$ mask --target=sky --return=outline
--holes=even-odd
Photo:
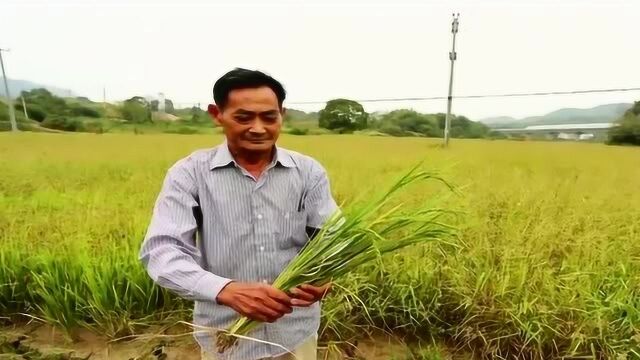
[[[323,104],[300,105],[296,102],[324,101],[334,98],[366,99],[446,96],[449,80],[452,12],[460,12],[460,23],[456,41],[458,58],[455,64],[453,96],[528,92],[640,87],[640,39],[636,21],[640,10],[640,1],[600,0],[483,1],[337,0],[230,1],[60,0],[0,0],[0,48],[11,48],[4,56],[8,77],[70,89],[75,93],[101,102],[105,88],[107,101],[119,101],[135,95],[155,95],[162,92],[180,106],[212,103],[212,85],[218,77],[237,66],[268,72],[284,84],[288,93],[286,106],[309,111],[322,109]],[[622,93],[483,99],[454,99],[453,112],[475,119],[500,115],[518,117],[539,115],[564,107],[588,108],[599,104],[640,101],[640,91]],[[408,108],[424,112],[446,112],[446,100],[363,103],[368,112]]]

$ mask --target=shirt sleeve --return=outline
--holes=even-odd
[[[305,204],[307,215],[307,227],[311,228],[320,229],[329,218],[339,209],[332,195],[328,176],[325,170],[320,164],[316,164],[312,169],[311,178],[312,178],[311,185],[307,193],[305,200]]]
[[[195,235],[198,227],[194,212],[194,208],[198,206],[197,197],[197,189],[195,182],[184,164],[179,162],[168,171],[161,190],[155,204],[151,221],[139,253],[139,257],[153,281],[160,286],[168,289],[189,300],[215,302],[218,294],[231,280],[216,275],[203,269],[201,265],[201,254],[195,243]]]

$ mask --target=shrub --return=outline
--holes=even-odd
[[[76,106],[72,107],[70,111],[71,115],[78,116],[83,116],[87,117],[98,118],[101,116],[100,112],[95,109],[88,107],[80,105],[74,105]]]
[[[167,129],[163,131],[164,133],[175,134],[195,134],[200,132],[196,129],[184,126],[180,127],[171,129]]]
[[[8,107],[7,105],[0,101],[0,121],[7,121],[9,120]]]
[[[44,121],[47,116],[46,112],[41,106],[33,104],[27,104],[26,106],[29,119],[34,120],[40,122]],[[22,105],[20,104],[16,104],[15,106],[18,111],[23,111]]]
[[[31,125],[27,123],[17,122],[17,126],[20,131],[32,131],[34,130],[32,126]],[[6,131],[10,131],[12,130],[10,121],[4,121],[0,120],[0,132]]]
[[[85,122],[83,125],[84,128],[83,131],[99,134],[101,134],[105,132],[104,128],[102,123],[98,121],[92,121],[90,122]]]
[[[66,131],[74,132],[79,131],[84,131],[84,127],[82,122],[76,119],[71,119],[61,116],[49,116],[42,122],[42,126],[51,129]]]
[[[306,135],[309,133],[309,129],[305,129],[297,128],[294,127],[289,130],[288,133],[292,135]]]

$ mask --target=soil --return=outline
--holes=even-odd
[[[145,360],[200,359],[200,350],[187,327],[174,327],[170,329],[151,329],[143,335],[121,339],[116,341],[86,329],[75,331],[71,337],[51,326],[38,324],[25,324],[0,327],[0,360],[106,360]],[[339,356],[326,356],[326,347],[320,346],[318,359],[355,359],[372,360],[407,359],[408,347],[402,341],[386,335],[377,335],[373,338],[357,341],[357,351],[345,351],[354,357],[349,357],[344,353]],[[441,359],[449,359],[452,357],[443,355]]]

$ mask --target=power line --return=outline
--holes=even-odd
[[[640,87],[631,87],[627,88],[595,89],[582,90],[562,91],[533,92],[525,93],[482,94],[478,95],[468,95],[454,96],[451,98],[458,99],[492,98],[511,97],[545,96],[552,95],[568,95],[575,94],[598,93],[623,92],[640,91]],[[354,101],[365,103],[385,102],[418,101],[447,100],[448,96],[434,96],[432,97],[417,97],[395,98],[358,99],[354,99]],[[287,105],[299,105],[320,104],[324,104],[328,101],[321,101],[295,101],[293,102],[287,101]],[[196,102],[179,102],[173,101],[174,106],[181,106],[186,105],[190,106],[199,104]]]
[[[494,98],[507,97],[547,96],[550,95],[564,95],[577,94],[596,93],[619,92],[640,91],[640,87],[631,87],[629,88],[597,89],[582,90],[562,91],[533,92],[527,93],[515,93],[493,94],[469,95],[453,96],[454,99]],[[448,96],[435,96],[433,97],[418,97],[396,98],[361,99],[355,99],[354,101],[366,103],[385,102],[414,101],[447,100]],[[289,104],[294,105],[317,104],[324,104],[328,101],[302,101],[300,102],[286,102]]]
[[[454,99],[494,98],[507,97],[545,96],[546,95],[566,95],[575,94],[596,93],[619,92],[640,91],[640,87],[630,87],[628,88],[596,89],[583,90],[561,91],[536,92],[524,93],[485,94],[475,95],[471,95],[453,96]],[[366,103],[385,102],[416,101],[445,100],[449,98],[446,96],[436,96],[432,97],[417,97],[395,98],[358,99],[354,99],[354,101]],[[318,101],[293,101],[295,102],[286,101],[288,105],[324,104],[328,101]],[[192,101],[172,101],[174,106],[195,106],[202,102]],[[212,100],[204,102],[209,104]]]

